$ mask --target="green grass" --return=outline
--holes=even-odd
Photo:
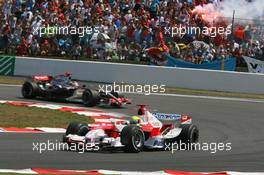
[[[18,85],[22,85],[24,80],[23,79],[19,79],[15,77],[7,76],[0,76],[0,84],[9,84]]]
[[[76,121],[88,123],[94,122],[92,121],[94,120],[89,117],[83,116],[69,112],[64,112],[56,110],[46,109],[34,107],[30,107],[18,106],[6,104],[0,104],[0,122],[1,120],[0,126],[3,127],[16,127],[20,128],[29,127],[53,127],[66,128],[69,123],[73,121]]]

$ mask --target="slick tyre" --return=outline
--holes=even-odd
[[[38,88],[36,83],[32,82],[25,82],[22,87],[22,91],[21,89],[22,95],[23,97],[28,99],[32,99],[36,97],[37,96]]]
[[[74,135],[85,136],[89,131],[88,125],[84,123],[75,122],[71,122],[68,127],[66,131],[66,136],[70,134]]]
[[[185,125],[180,125],[180,128],[182,128],[182,130],[180,134],[177,139],[179,146],[181,146],[181,148],[186,149],[191,149],[190,145],[193,143],[197,143],[199,140],[199,131],[197,126],[196,125],[188,124],[183,124]]]
[[[99,102],[98,92],[90,89],[86,89],[83,93],[82,98],[83,104],[88,107],[92,107],[97,105]]]
[[[144,138],[144,133],[139,127],[130,125],[132,126],[128,126],[124,127],[122,131],[121,132],[121,142],[124,146],[124,151],[130,153],[136,153],[141,152],[144,146],[145,136]]]
[[[111,94],[117,98],[124,98],[124,94],[118,92],[112,91]]]

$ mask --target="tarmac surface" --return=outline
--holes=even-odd
[[[200,141],[201,145],[209,145],[208,149],[197,151],[176,151],[173,153],[170,151],[146,151],[136,154],[131,154],[120,152],[89,152],[81,153],[66,151],[46,151],[41,154],[37,151],[33,149],[33,144],[43,142],[47,143],[48,140],[55,143],[61,141],[63,134],[51,134],[13,133],[0,133],[0,169],[17,169],[37,167],[59,169],[82,169],[86,170],[99,169],[133,171],[154,171],[168,169],[183,171],[197,171],[201,172],[218,171],[251,171],[255,172],[264,171],[264,120],[263,116],[264,108],[264,103],[251,101],[238,101],[218,99],[195,98],[189,97],[162,96],[148,95],[126,95],[133,100],[133,104],[148,104],[151,110],[160,112],[186,114],[192,116],[194,124],[198,125],[200,132]],[[25,99],[21,98],[20,87],[12,86],[0,86],[0,100],[7,100],[25,101]],[[126,108],[120,109],[116,109],[101,107],[99,108],[108,111],[113,111],[126,114],[135,115],[137,107],[131,105]],[[225,143],[224,151],[220,151],[223,147],[215,151],[215,143]],[[66,105],[79,106],[83,105],[75,103],[70,103]],[[226,144],[230,144],[231,150],[227,151]]]

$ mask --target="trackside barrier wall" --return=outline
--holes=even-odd
[[[202,70],[167,67],[162,67],[143,65],[120,64],[114,63],[106,63],[94,62],[48,59],[33,58],[23,57],[17,57],[16,64],[15,75],[28,76],[39,74],[52,74],[50,75],[60,74],[66,72],[72,72],[75,79],[91,81],[111,83],[115,82],[119,83],[123,82],[133,84],[154,84],[159,85],[163,84],[169,87],[174,87],[195,89],[211,90],[246,93],[260,93],[264,94],[264,74],[241,73],[235,72],[214,71],[210,70]]]
[[[0,75],[6,75],[10,76],[14,74],[15,64],[15,57],[11,56],[0,56]]]

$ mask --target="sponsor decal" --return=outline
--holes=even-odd
[[[181,120],[181,115],[179,114],[173,114],[159,113],[152,113],[154,117],[158,118],[156,119],[165,120]]]
[[[264,61],[262,61],[252,58],[245,56],[243,57],[247,64],[248,68],[248,72],[253,73],[264,73]]]

